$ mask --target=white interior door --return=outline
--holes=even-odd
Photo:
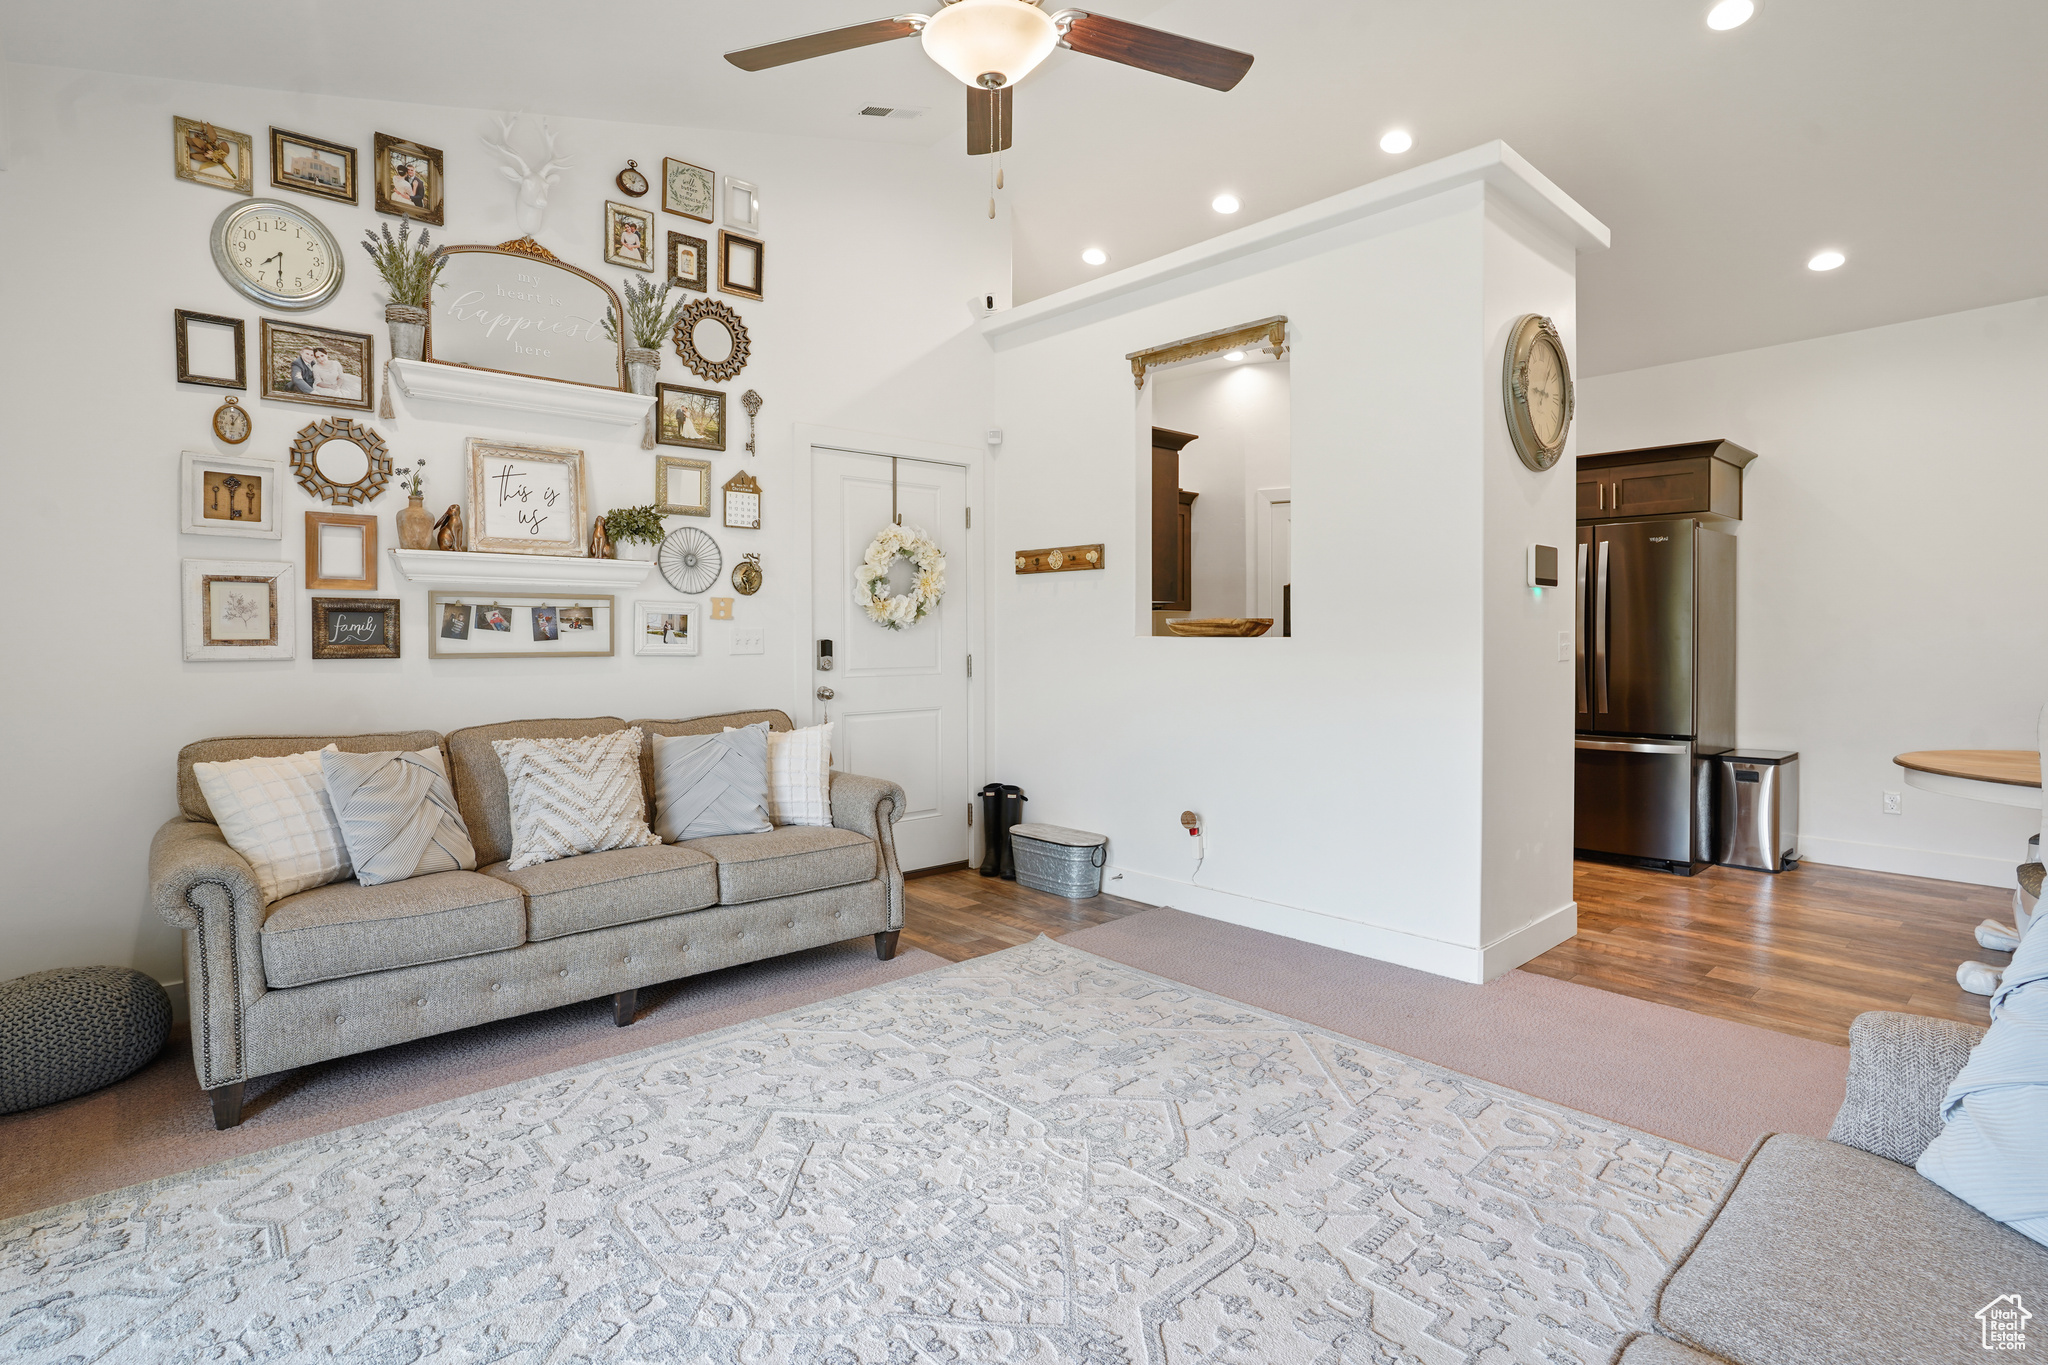
[[[1253,615],[1272,619],[1278,626],[1283,616],[1283,589],[1291,580],[1291,488],[1257,489],[1257,528],[1255,601]]]
[[[886,457],[813,446],[813,657],[821,639],[834,641],[834,668],[813,673],[815,688],[831,691],[831,699],[812,698],[818,720],[831,720],[833,768],[896,781],[908,798],[895,833],[901,867],[912,870],[968,859],[967,647],[966,471],[963,467],[908,459],[895,460],[893,503],[904,524],[924,531],[947,555],[947,590],[935,612],[898,631],[873,623],[855,600],[854,569],[875,534],[891,522],[893,461]],[[907,590],[910,565],[900,559],[892,590]]]

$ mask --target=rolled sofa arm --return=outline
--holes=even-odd
[[[1940,1110],[1943,1097],[1986,1030],[1967,1023],[1893,1012],[1869,1012],[1852,1021],[1846,1098],[1830,1130],[1829,1139],[1911,1166],[1942,1128]]]
[[[904,906],[903,879],[893,838],[893,826],[900,818],[906,799],[900,785],[884,780],[836,771],[831,774],[830,801],[833,827],[865,835],[879,846],[888,899],[888,927],[893,930],[902,929]]]
[[[186,982],[190,1006],[195,1067],[202,1087],[209,1090],[244,1078],[243,1012],[265,993],[260,934],[266,906],[252,868],[229,846],[217,825],[191,821],[180,815],[162,826],[153,840],[150,856],[151,903],[167,921],[185,931]]]

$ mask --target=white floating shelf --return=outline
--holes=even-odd
[[[564,556],[393,549],[389,551],[393,563],[410,582],[430,587],[474,589],[547,587],[595,590],[627,589],[641,584],[656,567],[654,561],[576,558]]]
[[[390,362],[390,378],[409,398],[436,401],[505,413],[542,414],[621,427],[635,427],[644,422],[654,399],[633,393],[432,362],[395,359]]]

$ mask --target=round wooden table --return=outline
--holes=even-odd
[[[1904,753],[1895,757],[1894,762],[1904,770],[1907,785],[1938,793],[2024,808],[2042,808],[2041,754],[2030,750],[1933,750]]]

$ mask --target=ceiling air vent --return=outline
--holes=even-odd
[[[904,119],[916,119],[927,110],[922,107],[871,106],[862,107],[858,112],[861,116],[877,118]]]

